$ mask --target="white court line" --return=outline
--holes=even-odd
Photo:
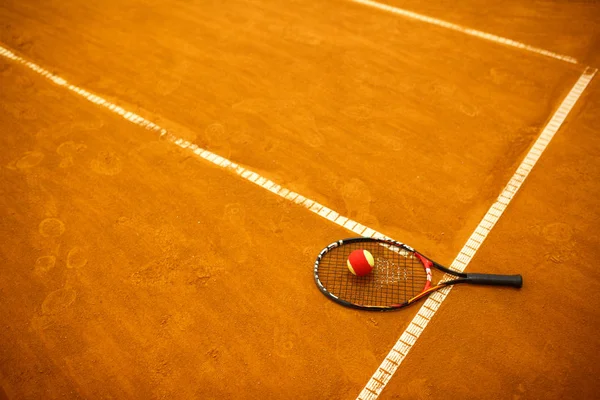
[[[575,58],[532,46],[506,38],[469,28],[460,25],[435,18],[413,12],[389,5],[380,3],[370,0],[348,0],[350,1],[391,13],[423,22],[438,26],[490,41],[500,44],[517,48],[552,58],[575,64],[579,63]]]
[[[158,125],[140,116],[68,82],[64,79],[0,46],[0,55],[22,64],[58,85],[63,86],[91,102],[101,106],[144,128],[158,133],[171,142],[222,168],[232,171],[241,177],[279,196],[304,207],[322,217],[361,236],[376,237],[385,237],[384,235],[299,194],[289,190],[256,173],[218,155],[176,136]],[[532,148],[498,198],[484,217],[450,267],[459,271],[464,270],[519,188],[597,71],[588,67],[580,77],[542,132]],[[359,395],[358,400],[375,400],[387,384],[452,288],[447,287],[429,296],[417,314]]]
[[[573,107],[598,70],[587,67],[545,127],[516,171],[495,202],[490,208],[450,266],[455,271],[463,272],[481,245],[529,174]],[[437,291],[428,298],[401,336],[382,362],[358,396],[356,400],[373,400],[377,399],[423,331],[451,290],[452,285]],[[442,280],[453,279],[453,277],[445,275]]]
[[[225,158],[200,147],[193,143],[178,137],[164,128],[144,118],[82,88],[71,84],[59,76],[19,56],[0,45],[0,56],[4,57],[22,64],[58,85],[64,87],[91,102],[101,106],[137,125],[160,134],[164,138],[183,149],[187,149],[196,155],[222,168],[226,169],[255,184],[279,196],[304,207],[322,217],[361,236],[378,237],[385,237],[384,235],[357,222],[341,215],[319,203],[283,187],[268,179]]]

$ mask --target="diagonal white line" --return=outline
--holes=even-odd
[[[510,39],[463,26],[453,23],[389,5],[380,3],[370,0],[348,0],[350,1],[367,6],[415,20],[449,29],[482,39],[531,52],[548,57],[575,64],[579,63],[575,58],[532,46]]]
[[[531,171],[537,160],[546,148],[564,120],[571,110],[598,70],[588,67],[582,74],[542,132],[521,164],[496,201],[491,207],[451,265],[452,269],[462,272],[470,262],[479,247],[483,242]],[[417,340],[452,288],[451,286],[442,289],[429,297],[385,358],[381,365],[386,365],[387,374],[381,375],[378,368],[358,396],[356,400],[373,400],[377,399]],[[386,360],[393,356],[397,364],[390,365]],[[442,280],[453,278],[445,275]],[[560,120],[559,124],[553,123]],[[535,161],[530,161],[531,157]]]
[[[217,166],[230,171],[244,179],[257,185],[279,196],[304,207],[310,211],[354,233],[362,236],[377,237],[385,237],[384,235],[353,220],[343,216],[319,203],[290,190],[238,164],[179,137],[166,129],[141,116],[84,89],[70,83],[59,76],[20,56],[0,45],[0,56],[4,57],[24,65],[49,80],[60,86],[64,87],[83,98],[108,110],[139,126],[157,133],[163,138],[176,145]]]

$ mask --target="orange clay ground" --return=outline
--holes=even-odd
[[[179,135],[391,237],[410,244],[440,262],[449,265],[514,172],[527,151],[587,65],[599,67],[600,4],[508,1],[494,6],[480,0],[455,2],[388,1],[394,5],[574,57],[581,64],[566,63],[343,1],[140,1],[4,1],[0,5],[0,44],[75,84],[145,116]],[[117,399],[355,399],[417,311],[418,306],[391,313],[371,313],[345,309],[322,296],[313,283],[312,264],[323,245],[353,234],[329,221],[205,161],[56,85],[20,64],[1,57],[0,70],[0,399],[112,398]],[[600,258],[600,84],[596,76],[467,270],[524,275],[523,289],[455,287],[381,395],[380,399],[589,399],[598,395],[600,367],[600,280],[595,268]]]

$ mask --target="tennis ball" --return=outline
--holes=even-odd
[[[369,251],[360,249],[351,252],[348,258],[347,263],[348,268],[353,275],[360,276],[364,276],[368,274],[372,271],[374,264],[374,259],[372,255]]]

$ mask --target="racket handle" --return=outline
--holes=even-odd
[[[508,286],[517,288],[521,288],[523,283],[522,275],[504,275],[488,274],[470,273],[466,273],[466,282],[474,284],[485,285]]]

